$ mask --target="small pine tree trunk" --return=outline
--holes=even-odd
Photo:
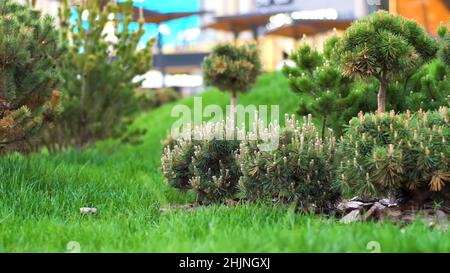
[[[385,80],[380,80],[380,85],[378,95],[377,97],[378,101],[378,113],[383,113],[385,112],[386,92],[388,84],[389,83]]]
[[[230,112],[231,118],[230,116],[230,121],[232,125],[233,130],[235,131],[236,125],[236,113],[237,97],[237,93],[236,91],[232,91],[231,103],[230,107],[231,113]]]
[[[407,89],[409,80],[410,80],[413,75],[413,74],[411,71],[406,77],[404,81],[403,88],[403,94],[406,95],[407,93]]]
[[[6,97],[6,77],[4,72],[3,72],[1,73],[0,74],[0,99],[5,99]]]

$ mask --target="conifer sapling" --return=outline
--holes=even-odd
[[[379,11],[368,17],[357,21],[345,31],[340,48],[341,61],[344,73],[349,76],[355,75],[365,79],[375,78],[379,81],[378,104],[378,113],[385,112],[386,90],[390,82],[397,79],[406,73],[434,57],[438,49],[438,45],[425,31],[425,30],[414,21],[390,14],[384,11]]]
[[[61,146],[75,145],[84,146],[96,140],[111,137],[122,137],[134,114],[139,110],[137,98],[135,91],[141,84],[143,80],[136,81],[136,76],[144,74],[152,68],[152,47],[154,40],[142,41],[145,32],[143,18],[139,19],[135,31],[130,27],[133,22],[133,5],[132,0],[117,4],[110,0],[105,6],[100,6],[98,1],[87,1],[76,7],[76,17],[72,16],[74,10],[66,0],[60,11],[61,36],[63,41],[69,48],[69,52],[64,56],[62,70],[65,80],[62,90],[64,94],[64,110],[58,123],[58,128],[49,133],[50,138],[59,138]]]
[[[325,132],[329,122],[337,124],[336,116],[343,112],[340,106],[343,100],[349,93],[352,82],[350,78],[343,76],[341,72],[338,68],[332,61],[334,57],[333,50],[337,37],[333,37],[325,43],[325,53],[323,54],[314,49],[309,44],[303,44],[296,51],[291,54],[290,59],[294,62],[294,66],[286,65],[283,68],[283,73],[289,80],[290,86],[293,91],[302,95],[300,100],[298,112],[299,115],[306,115],[311,114],[322,118],[322,131],[321,129],[322,140],[325,136]]]
[[[210,55],[206,57],[203,63],[203,73],[206,84],[214,86],[225,92],[232,92],[231,103],[231,122],[234,124],[238,92],[245,92],[249,90],[256,81],[261,72],[261,64],[258,50],[256,46],[252,44],[250,45],[236,46],[228,44],[223,44],[215,47]]]

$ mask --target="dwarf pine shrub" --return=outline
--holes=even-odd
[[[449,198],[450,188],[450,109],[442,107],[438,111],[430,112],[419,111],[415,115],[408,111],[404,114],[397,114],[393,112],[382,114],[365,114],[360,113],[358,117],[351,120],[347,130],[341,140],[339,147],[340,162],[337,181],[343,192],[348,196],[356,195],[368,198],[376,198],[388,196],[401,197],[408,199],[415,198],[419,195],[431,196],[435,199]]]
[[[9,0],[1,0],[0,5],[0,143],[0,154],[12,151],[29,151],[31,147],[31,140],[37,137],[39,131],[55,120],[57,115],[60,95],[55,89],[62,80],[58,66],[62,54],[65,50],[59,45],[58,32],[54,26],[53,19],[49,16],[43,16],[39,11],[35,11],[27,5],[21,5]]]
[[[261,63],[259,53],[257,47],[253,44],[240,46],[236,46],[229,44],[222,44],[216,46],[208,57],[206,57],[203,63],[204,78],[207,84],[214,86],[225,92],[247,92],[255,82],[261,71]]]
[[[439,47],[436,41],[430,37],[422,27],[413,20],[409,20],[403,17],[390,14],[385,11],[379,11],[367,17],[359,20],[346,30],[343,36],[339,50],[340,60],[344,74],[348,76],[356,76],[366,80],[375,79],[379,82],[378,103],[378,112],[385,112],[387,92],[388,85],[392,82],[399,79],[406,73],[414,70],[422,64],[434,58]]]
[[[247,92],[255,83],[262,70],[261,66],[261,62],[258,49],[254,44],[238,46],[227,44],[222,44],[214,47],[210,55],[204,59],[202,66],[203,76],[207,85],[214,86],[224,92],[231,92],[231,99],[230,103],[231,109],[231,121],[234,122],[236,114],[237,96],[238,92]]]
[[[335,164],[336,142],[331,130],[326,138],[322,139],[318,131],[312,122],[311,117],[305,118],[301,125],[294,116],[290,117],[286,115],[286,127],[279,131],[279,144],[277,149],[266,151],[260,150],[259,141],[255,140],[246,140],[241,143],[238,157],[242,175],[239,183],[243,196],[251,201],[274,198],[286,203],[294,203],[305,208],[317,207],[323,209],[331,207],[340,196],[339,192],[332,187],[332,183],[335,178]]]
[[[322,122],[322,129],[321,133],[323,137],[328,127],[335,129],[335,132],[341,132],[345,124],[361,110],[366,111],[370,111],[376,108],[376,91],[372,88],[361,88],[359,83],[352,77],[344,76],[339,66],[337,61],[341,57],[338,53],[340,39],[335,35],[324,42],[324,49],[322,53],[307,44],[303,44],[295,51],[291,54],[290,59],[294,65],[286,64],[283,68],[282,72],[288,78],[290,87],[293,92],[300,94],[299,106],[297,112],[300,115],[306,115],[311,114],[317,118],[321,118]]]
[[[240,170],[236,162],[236,153],[239,148],[239,141],[227,137],[226,132],[225,123],[206,123],[200,126],[192,128],[186,131],[178,138],[169,138],[165,147],[161,160],[163,173],[166,178],[169,185],[180,190],[191,190],[196,193],[197,203],[204,204],[218,203],[228,199],[234,198],[237,191],[237,185],[240,175]]]

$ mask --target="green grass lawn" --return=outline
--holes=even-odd
[[[15,154],[0,158],[0,252],[65,252],[68,241],[80,242],[81,252],[369,252],[366,245],[372,241],[380,242],[381,252],[450,252],[450,237],[448,233],[432,230],[417,222],[403,228],[392,224],[358,223],[350,225],[339,224],[334,219],[298,214],[289,209],[267,205],[243,205],[236,207],[212,206],[190,211],[173,211],[161,212],[160,208],[175,204],[181,204],[193,201],[193,196],[179,193],[165,185],[160,169],[161,142],[175,118],[169,117],[173,103],[141,115],[133,126],[149,129],[141,146],[120,145],[112,140],[98,143],[97,147],[82,151],[68,151],[56,155],[36,154],[25,156]],[[298,100],[296,95],[291,93],[287,83],[280,74],[267,74],[260,79],[252,92],[238,97],[241,104],[280,104],[280,113],[294,113]],[[229,102],[229,96],[217,91],[210,91],[203,94],[203,105],[217,104],[223,107]],[[99,209],[99,215],[80,216],[79,207],[95,207]],[[177,103],[193,106],[193,98],[187,98]]]

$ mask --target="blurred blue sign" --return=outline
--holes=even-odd
[[[295,1],[293,0],[256,0],[256,3],[257,7],[268,7],[273,6],[288,5],[293,3]]]

